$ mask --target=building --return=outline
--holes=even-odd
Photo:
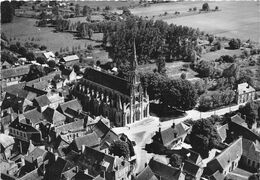
[[[149,163],[145,168],[136,178],[138,180],[161,180],[159,179],[168,180],[185,180],[185,175],[182,173],[180,168],[178,168],[172,167],[157,161],[153,159],[151,159]]]
[[[50,104],[51,103],[47,96],[48,95],[44,95],[36,97],[33,101],[33,105],[41,112],[43,112]]]
[[[182,123],[175,125],[175,123],[173,123],[173,124],[170,128],[163,130],[162,131],[160,127],[159,130],[153,137],[152,136],[153,141],[157,142],[162,145],[168,148],[172,148],[175,145],[181,142],[183,142],[187,135],[187,129],[188,127]]]
[[[63,80],[64,78],[64,80],[63,84],[66,85],[66,83],[69,83],[76,80],[77,79],[77,75],[73,69],[65,69],[62,71],[62,75],[61,73]]]
[[[241,83],[243,84],[238,84],[237,93],[237,104],[245,103],[251,100],[254,100],[256,96],[256,90],[251,86],[247,83]]]
[[[55,127],[61,126],[65,124],[66,116],[65,116],[56,110],[52,108],[48,107],[43,111],[42,115],[43,114],[44,119],[48,121],[50,123]]]
[[[15,68],[3,69],[1,71],[1,84],[3,87],[8,86],[19,83],[22,78],[26,76],[29,72],[30,68],[30,65],[25,65],[27,66],[20,66]]]
[[[11,136],[4,134],[0,134],[0,161],[5,160],[7,161],[10,157],[12,153],[14,142],[14,138]]]
[[[79,57],[76,55],[68,55],[70,56],[66,56],[60,59],[60,63],[64,64],[69,67],[69,66],[73,66],[75,64],[79,63]]]
[[[149,116],[149,97],[146,90],[142,86],[140,82],[139,78],[137,74],[137,63],[136,56],[132,63],[132,70],[129,72],[128,79],[123,79],[111,74],[91,68],[86,69],[84,77],[75,85],[73,92],[74,96],[78,98],[81,102],[84,108],[84,110],[96,116],[101,115],[108,118],[115,126],[124,126],[133,123]]]
[[[240,162],[241,165],[248,170],[255,173],[260,169],[260,142],[256,140],[257,141],[251,141],[247,139],[243,138],[242,141],[243,152],[242,155]]]
[[[243,152],[242,143],[242,139],[241,137],[231,144],[213,159],[209,162],[207,164],[207,170],[206,170],[209,177],[217,175],[215,173],[219,173],[224,175],[225,176],[230,172],[234,170],[237,167]],[[220,179],[219,179],[217,180],[222,180]]]
[[[53,52],[51,51],[47,52],[44,52],[43,54],[46,60],[47,61],[54,60],[55,62],[55,56]]]

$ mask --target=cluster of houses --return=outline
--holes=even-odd
[[[136,180],[149,180],[153,179],[178,180],[194,179],[198,180],[202,179],[217,180],[222,180],[230,178],[236,179],[240,178],[239,173],[237,176],[231,173],[237,169],[242,169],[243,172],[248,171],[248,174],[260,172],[260,136],[246,126],[248,125],[239,113],[230,118],[229,123],[217,127],[217,131],[221,138],[221,145],[219,148],[215,148],[210,151],[208,158],[203,159],[199,153],[193,151],[189,146],[187,147],[188,143],[185,139],[189,134],[191,128],[183,123],[178,124],[174,124],[169,128],[163,130],[159,129],[152,138],[153,142],[157,144],[157,149],[161,146],[172,149],[174,153],[180,156],[182,160],[180,167],[174,167],[170,165],[170,157],[167,156],[167,161],[165,162],[159,159],[166,159],[163,155],[161,158],[152,158],[142,171],[136,176]],[[186,147],[182,145],[186,143]]]
[[[124,179],[126,180],[131,178],[135,156],[133,151],[131,158],[127,159],[109,154],[109,147],[115,141],[124,139],[132,146],[132,142],[123,134],[117,134],[111,130],[110,120],[102,116],[91,116],[89,112],[83,111],[82,105],[77,99],[69,98],[71,87],[65,86],[54,85],[58,79],[65,81],[57,71],[54,75],[35,80],[31,82],[21,83],[5,87],[2,96],[1,106],[0,143],[1,147],[0,158],[0,167],[1,179],[69,179],[107,179],[111,180]]]

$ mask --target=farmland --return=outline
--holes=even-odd
[[[217,5],[221,11],[216,12],[212,13],[201,14],[190,16],[181,17],[169,19],[165,17],[164,21],[180,25],[184,25],[193,27],[198,28],[203,31],[214,34],[221,37],[225,36],[229,38],[239,38],[243,40],[251,39],[253,41],[260,42],[260,34],[259,36],[260,28],[259,26],[260,20],[259,16],[260,12],[260,1],[254,1],[241,2],[217,1],[219,2],[213,1],[215,2],[209,2],[209,6],[214,9]],[[202,5],[202,2],[193,2],[174,2],[170,3],[156,4],[146,8],[136,8],[130,11],[135,14],[142,16],[157,16],[165,12],[169,13],[173,13],[178,10],[180,13],[187,12],[189,8],[197,7],[197,9],[200,9]]]

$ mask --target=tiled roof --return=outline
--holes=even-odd
[[[76,55],[72,55],[68,56],[61,58],[66,62],[77,60],[79,60],[79,57]]]
[[[13,77],[20,76],[28,74],[30,69],[30,65],[26,65],[28,66],[20,66],[15,68],[3,69],[2,68],[1,73],[2,77],[0,78],[4,79]]]
[[[0,145],[1,143],[3,147],[6,148],[11,145],[14,144],[14,138],[11,136],[4,134],[0,134]]]
[[[260,162],[260,144],[256,139],[256,142],[251,141],[244,138],[242,139],[243,155],[244,156],[250,159],[254,159],[256,162]]]
[[[38,97],[39,96],[46,95],[47,93],[48,92],[40,89],[37,89],[36,86],[35,88],[33,83],[31,86],[26,85],[24,88],[24,90],[31,92],[36,93]],[[40,83],[39,81],[38,83]]]
[[[153,172],[149,166],[146,166],[144,170],[136,177],[136,180],[158,180],[158,179]]]
[[[242,84],[238,84],[238,86],[237,90],[238,94],[242,94],[250,92],[254,92],[256,90],[254,88],[247,83],[240,83]]]
[[[202,159],[199,153],[193,151],[189,149],[182,148],[181,150],[182,156],[186,156],[186,160],[190,162],[195,164],[200,162]]]
[[[92,68],[88,68],[85,72],[86,72],[85,77],[88,80],[106,87],[119,92],[125,95],[130,96],[131,88],[131,83],[130,83],[126,80],[118,77],[111,74],[106,73],[101,71],[96,70]]]
[[[39,157],[43,157],[44,155],[47,151],[39,148],[37,146],[35,149],[26,156],[25,155],[25,160],[31,163],[32,163]]]
[[[93,147],[98,145],[100,144],[100,140],[95,132],[91,132],[93,133],[90,133],[84,136],[75,138],[75,140],[74,141],[77,148],[77,150],[81,150],[82,145],[85,145],[89,147]]]
[[[109,131],[110,130],[109,127],[100,120],[99,120],[93,128],[93,132],[94,130],[100,138],[103,138]]]
[[[168,180],[179,179],[179,178],[181,175],[181,170],[177,168],[172,167],[162,163],[154,160],[152,158],[149,163],[149,166],[154,173],[158,176],[165,180]]]
[[[69,101],[59,104],[59,106],[57,110],[59,110],[63,113],[65,113],[65,111],[69,106],[69,108],[74,110],[76,111],[80,111],[82,110],[82,106],[81,105],[77,99],[76,99]]]
[[[43,114],[42,112],[44,118],[49,122],[53,124],[56,122],[63,121],[67,120],[66,119],[66,117],[62,114],[54,109],[53,109],[49,107],[47,107],[43,112]]]
[[[63,132],[65,133],[71,131],[83,129],[84,120],[83,119],[79,119],[79,120],[69,123],[66,124],[55,128],[56,133],[58,133],[58,134]]]
[[[30,125],[24,124],[25,123],[20,123],[18,118],[17,118],[8,126],[18,130],[25,132],[38,132],[35,128]]]
[[[0,121],[3,126],[9,125],[12,121],[13,120],[16,118],[17,118],[18,115],[15,113],[11,113],[13,114],[8,114],[8,115],[1,118],[1,121]]]
[[[188,161],[185,161],[184,164],[183,168],[183,172],[187,173],[193,176],[194,177],[196,177],[198,172],[201,170],[200,166],[199,166]]]
[[[167,145],[174,141],[174,140],[187,133],[182,125],[182,123],[178,123],[180,124],[176,124],[174,128],[171,127],[165,130],[161,131],[161,135],[162,139],[164,145]]]
[[[237,113],[236,115],[235,115],[231,117],[231,121],[237,124],[244,126],[243,124],[245,123],[245,120],[241,118]]]
[[[47,96],[48,95],[43,95],[35,98],[35,102],[41,107],[43,107],[49,105],[51,103]]]
[[[210,168],[213,173],[217,171],[217,170],[221,170],[220,171],[226,168],[229,163],[233,161],[239,157],[241,157],[242,153],[242,138],[240,138],[234,142],[228,147],[223,151],[207,164]],[[222,169],[219,169],[220,168]]]
[[[35,109],[25,112],[24,115],[25,118],[30,120],[32,123],[33,124],[37,124],[43,121],[43,118],[42,113],[40,113],[35,107]],[[25,121],[25,119],[20,122],[23,122],[24,124]]]
[[[210,176],[210,180],[224,180],[225,176],[221,173],[220,172],[219,170],[217,171],[213,174]]]
[[[55,56],[53,52],[51,50],[50,52],[46,52],[42,54],[46,57],[45,58],[49,59],[50,58],[55,58]]]

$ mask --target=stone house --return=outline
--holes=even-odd
[[[245,103],[251,100],[254,100],[256,96],[256,90],[251,86],[247,83],[240,83],[242,84],[238,84],[237,93],[237,104]]]

